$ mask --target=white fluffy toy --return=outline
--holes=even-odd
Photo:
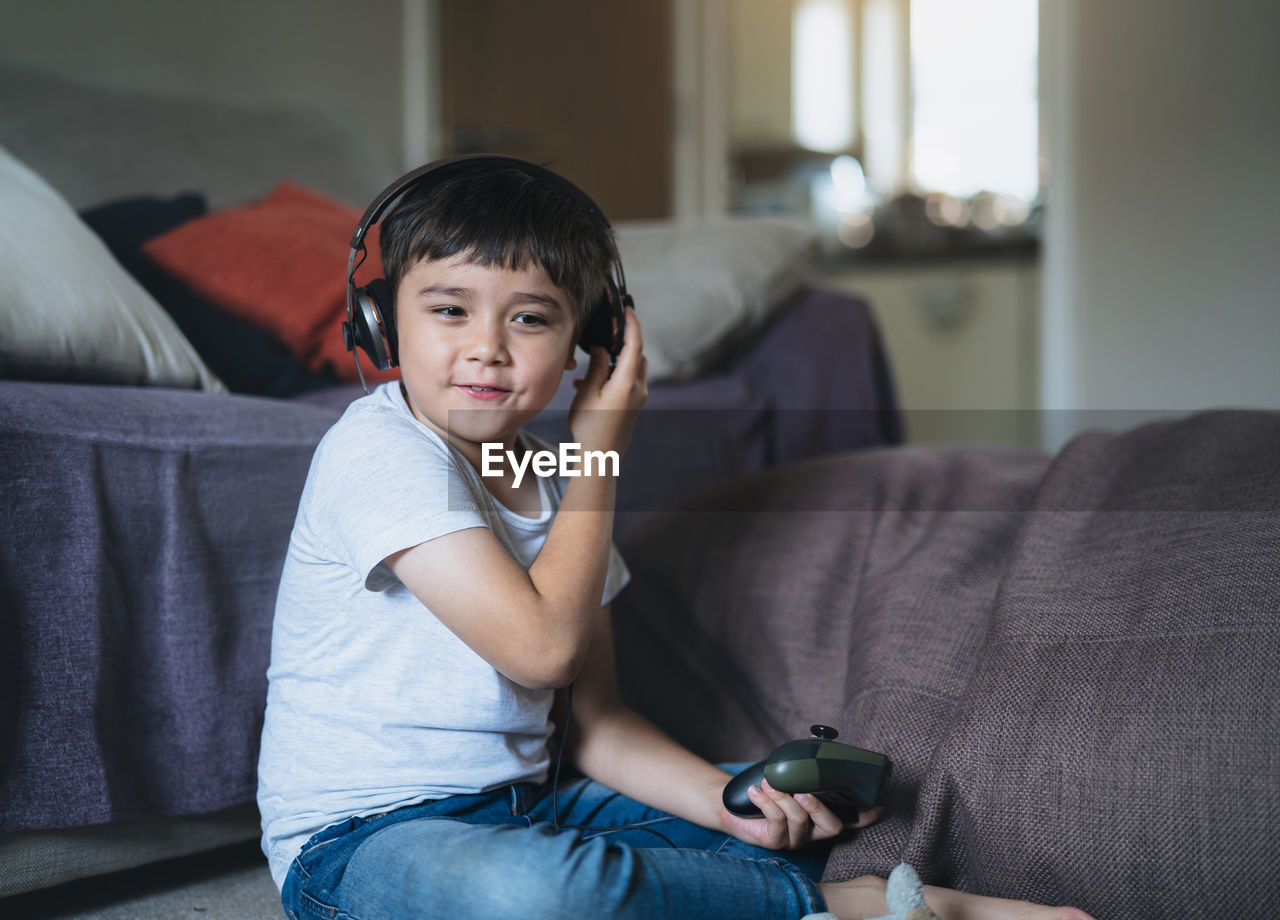
[[[897,866],[889,876],[886,891],[886,903],[891,913],[877,920],[942,920],[925,903],[923,893],[923,885],[914,869],[905,862]],[[839,920],[834,914],[825,912],[807,915],[803,920]]]

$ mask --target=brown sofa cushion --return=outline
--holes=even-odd
[[[756,759],[820,721],[838,727],[842,740],[884,752],[895,761],[892,814],[837,846],[826,869],[829,880],[889,871],[899,860],[913,863],[925,881],[984,893],[1078,906],[1101,918],[1264,915],[1280,875],[1280,677],[1280,478],[1280,413],[1217,412],[1077,439],[1056,458],[999,449],[878,451],[805,462],[734,485],[636,527],[622,543],[635,581],[615,604],[619,672],[627,699],[701,754],[714,759]]]

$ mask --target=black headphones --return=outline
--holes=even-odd
[[[351,239],[346,288],[347,320],[341,325],[346,349],[353,352],[359,377],[367,392],[356,346],[363,350],[377,369],[387,370],[398,365],[398,347],[394,311],[394,294],[384,279],[376,278],[363,287],[356,287],[354,275],[367,254],[364,239],[369,229],[392,203],[411,188],[426,183],[437,182],[467,174],[503,168],[516,169],[536,179],[552,183],[580,202],[590,215],[608,232],[612,227],[593,199],[572,182],[544,167],[523,159],[502,155],[476,154],[437,160],[402,176],[382,191],[364,213]],[[578,344],[585,352],[598,345],[604,347],[614,361],[622,348],[625,323],[625,307],[635,305],[627,292],[620,259],[614,259],[612,273],[581,334]]]

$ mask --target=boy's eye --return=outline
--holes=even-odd
[[[462,308],[454,306],[441,306],[433,309],[433,313],[448,317],[459,317],[464,315]]]
[[[522,313],[515,318],[516,324],[531,325],[547,325],[548,321],[543,317],[536,314],[526,313]]]

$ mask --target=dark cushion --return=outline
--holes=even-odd
[[[887,753],[895,763],[888,817],[836,846],[827,868],[828,880],[887,873],[901,860],[913,864],[925,881],[993,895],[1077,906],[1100,917],[1263,916],[1280,879],[1276,825],[1280,807],[1280,512],[1280,413],[1212,412],[1120,433],[1082,435],[1055,458],[1001,449],[902,449],[850,454],[796,464],[728,487],[638,525],[621,542],[635,581],[615,603],[619,674],[627,700],[713,760],[756,759],[820,721],[841,729],[841,740]]]
[[[360,379],[339,330],[346,313],[346,271],[352,229],[360,223],[360,211],[319,192],[286,180],[278,184],[267,197],[235,207],[220,210],[187,222],[147,241],[142,247],[147,257],[227,312],[262,329],[286,345],[297,359],[314,374],[328,374],[349,383]],[[356,284],[366,284],[379,274],[381,263],[376,225],[365,236],[367,257],[357,265]],[[400,372],[366,368],[365,375],[371,382],[397,379]]]
[[[117,260],[166,310],[212,371],[234,392],[257,395],[287,396],[335,383],[331,376],[309,373],[282,343],[257,326],[223,310],[153,262],[140,251],[143,243],[208,212],[203,196],[192,192],[169,198],[143,197],[122,199],[81,212],[81,218],[102,239]]]

